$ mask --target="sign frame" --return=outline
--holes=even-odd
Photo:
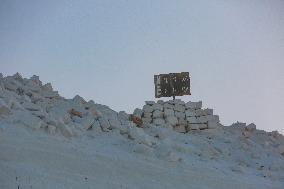
[[[176,95],[177,96],[191,95],[190,88],[190,79],[189,72],[182,72],[180,73],[174,73],[164,74],[154,75],[155,93],[155,98],[168,97],[173,97],[174,100]]]

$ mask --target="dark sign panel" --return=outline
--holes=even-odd
[[[184,72],[180,73],[172,73],[166,74],[154,75],[155,91],[155,96],[156,98],[165,97],[169,97],[173,96],[173,97],[177,96],[190,95],[190,80],[189,73],[187,72]]]

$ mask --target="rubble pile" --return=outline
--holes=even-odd
[[[135,109],[133,113],[136,116],[142,119],[144,125],[151,124],[158,126],[163,126],[174,129],[175,131],[183,133],[193,130],[214,129],[220,126],[219,115],[213,115],[213,109],[202,109],[202,101],[196,102],[189,102],[185,103],[179,99],[167,101],[158,100],[158,102],[150,101],[146,101],[146,103],[143,107],[143,109]]]
[[[181,162],[192,166],[194,162],[201,162],[200,166],[205,162],[220,162],[220,168],[233,173],[240,174],[250,173],[259,177],[277,180],[283,182],[284,176],[284,136],[275,131],[267,132],[256,129],[256,125],[237,122],[228,127],[220,125],[219,116],[214,114],[212,109],[202,108],[202,102],[184,102],[178,99],[166,101],[146,101],[142,109],[137,108],[131,115],[123,111],[117,112],[104,105],[98,104],[91,100],[87,101],[77,95],[71,99],[62,98],[50,83],[44,84],[40,81],[38,76],[33,76],[27,80],[18,73],[12,76],[3,77],[0,73],[0,133],[3,140],[3,136],[19,150],[23,147],[21,139],[17,144],[16,136],[34,138],[33,145],[37,145],[38,136],[47,139],[49,144],[53,139],[66,140],[73,138],[70,145],[82,143],[81,148],[86,148],[86,152],[91,154],[99,149],[104,153],[110,152],[110,158],[114,155],[113,151],[120,149],[123,153],[127,152],[139,154],[146,157],[151,157],[170,162]],[[10,143],[0,142],[1,150],[10,156],[20,157],[20,155],[14,155],[14,150],[10,151]],[[223,177],[224,171],[218,173]],[[28,145],[24,150],[29,149]],[[208,163],[209,167],[213,164]]]
[[[43,129],[52,135],[59,133],[66,137],[78,136],[88,130],[100,130],[106,132],[115,129],[117,129],[126,134],[129,128],[138,127],[146,127],[161,126],[170,128],[176,131],[185,133],[191,130],[195,130],[211,128],[215,128],[219,126],[219,117],[213,114],[213,109],[202,109],[202,102],[184,102],[180,100],[172,100],[165,102],[160,99],[157,103],[153,101],[146,101],[146,105],[141,109],[136,108],[132,116],[123,111],[119,112],[115,112],[106,106],[95,103],[91,100],[87,102],[77,94],[73,99],[66,99],[60,96],[57,91],[54,91],[50,83],[44,84],[40,81],[38,76],[33,76],[29,79],[23,78],[18,72],[15,75],[6,77],[0,76],[0,117],[6,117],[8,121],[21,124],[33,129]]]
[[[48,133],[53,134],[60,133],[66,137],[70,137],[82,134],[83,132],[88,130],[107,131],[119,128],[126,131],[128,126],[133,126],[133,123],[129,119],[129,115],[123,111],[118,113],[103,105],[97,104],[91,100],[87,102],[81,97],[77,95],[72,99],[66,99],[60,96],[57,91],[54,91],[50,83],[45,84],[43,85],[38,76],[33,76],[29,79],[23,78],[18,72],[16,75],[4,77],[1,73],[0,78],[0,118],[9,122],[14,123],[22,124],[28,127],[36,130],[41,129],[46,130]]]

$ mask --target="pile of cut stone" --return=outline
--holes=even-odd
[[[123,111],[117,112],[104,105],[98,104],[91,100],[87,102],[81,97],[77,95],[72,99],[66,99],[60,96],[57,91],[54,91],[50,83],[44,84],[40,81],[38,76],[33,75],[30,79],[24,78],[18,73],[11,76],[4,77],[0,73],[0,121],[4,121],[25,126],[37,130],[44,130],[53,135],[61,134],[66,137],[79,136],[87,131],[102,131],[119,130],[122,134],[139,136],[143,136],[143,129],[136,129],[136,126],[142,126],[133,122],[130,115]],[[153,126],[168,126],[179,132],[185,132],[196,129],[216,128],[219,124],[219,120],[218,116],[213,115],[213,110],[209,109],[201,109],[202,102],[191,102],[185,103],[179,100],[164,102],[160,100],[156,103],[152,101],[147,101],[143,109],[136,109],[133,114],[143,120],[143,126],[150,124]],[[137,130],[139,134],[135,133]]]
[[[60,96],[57,91],[54,91],[50,83],[44,84],[40,81],[38,76],[33,75],[30,79],[24,78],[18,73],[17,73],[12,76],[3,77],[0,73],[0,121],[5,121],[9,123],[18,124],[37,130],[42,129],[53,135],[56,134],[61,134],[66,137],[78,136],[86,131],[107,131],[117,129],[124,131],[133,124],[129,119],[129,115],[122,111],[118,113],[106,106],[95,103],[91,100],[87,102],[81,97],[77,95],[72,99],[66,99]]]
[[[185,103],[179,99],[171,100],[165,102],[161,100],[158,100],[157,103],[153,101],[146,101],[142,109],[135,109],[133,114],[138,117],[142,119],[142,120],[145,125],[149,124],[153,124],[157,126],[163,126],[172,128],[178,132],[184,133],[193,130],[211,129],[216,128],[220,125],[219,116],[217,115],[213,115],[213,109],[202,109],[202,101],[196,102],[189,102]]]

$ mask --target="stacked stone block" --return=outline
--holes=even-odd
[[[164,126],[169,127],[178,132],[184,133],[190,131],[188,130],[193,130],[210,129],[218,127],[219,123],[219,118],[217,115],[213,115],[213,109],[202,109],[202,101],[196,102],[188,102],[186,103],[178,99],[174,100],[170,100],[165,102],[160,99],[157,103],[153,101],[146,101],[144,105],[142,110],[140,109],[136,109],[133,114],[138,117],[142,119],[144,125],[151,124],[158,126]]]

